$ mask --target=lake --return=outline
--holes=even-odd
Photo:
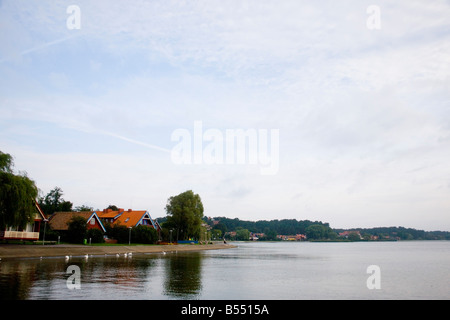
[[[192,252],[136,254],[128,258],[112,256],[73,257],[67,261],[62,257],[55,258],[8,260],[0,262],[0,299],[26,300],[57,299],[164,299],[273,300],[322,299],[450,299],[450,241],[400,241],[391,242],[316,243],[312,242],[236,242],[238,248]],[[78,282],[79,289],[74,288]]]

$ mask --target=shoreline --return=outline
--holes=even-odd
[[[236,248],[237,246],[229,244],[217,244],[195,245],[188,244],[168,245],[145,245],[101,246],[79,245],[21,245],[7,244],[5,245],[0,245],[0,259],[2,260],[19,259],[53,257],[78,256],[93,255],[112,255],[130,253],[156,253],[180,251],[193,251],[214,250]]]

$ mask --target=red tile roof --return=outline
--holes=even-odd
[[[147,211],[124,211],[117,219],[114,223],[117,223],[123,225],[127,227],[135,227],[138,223],[144,216]]]
[[[58,230],[63,231],[68,230],[68,225],[70,221],[73,217],[78,216],[85,218],[88,224],[90,219],[89,218],[99,220],[96,222],[99,222],[99,226],[105,231],[103,226],[98,218],[95,211],[85,211],[83,212],[55,212],[49,219],[49,224],[53,230]]]

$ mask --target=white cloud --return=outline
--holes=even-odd
[[[3,1],[0,12],[1,34],[0,69],[10,80],[0,80],[1,142],[45,189],[58,185],[67,193],[67,199],[82,205],[93,193],[92,206],[103,206],[120,200],[119,206],[159,207],[162,216],[165,201],[169,196],[192,188],[199,192],[211,214],[254,219],[289,218],[323,220],[340,227],[397,224],[421,228],[450,229],[448,196],[450,173],[446,165],[449,159],[450,128],[448,102],[450,63],[447,57],[450,47],[448,15],[450,8],[444,1],[380,1],[382,30],[368,30],[366,24],[368,3],[346,1],[337,6],[332,0],[318,3],[298,1],[204,1],[190,2],[168,1],[76,1],[81,10],[81,30],[68,30],[66,8],[71,2]],[[171,131],[179,128],[192,129],[195,120],[201,120],[205,127],[218,129],[255,128],[280,130],[280,171],[275,177],[261,177],[252,166],[174,166],[169,159]]]

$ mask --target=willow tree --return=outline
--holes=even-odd
[[[168,216],[165,226],[170,229],[174,229],[177,240],[186,240],[190,238],[199,238],[204,208],[200,196],[191,190],[189,190],[176,196],[170,197],[165,208]]]
[[[11,155],[0,151],[0,230],[8,226],[24,228],[28,222],[31,222],[34,218],[36,211],[35,204],[35,200],[38,194],[38,189],[36,186],[34,181],[29,178],[25,172],[14,173],[13,166],[14,166],[13,159]]]

